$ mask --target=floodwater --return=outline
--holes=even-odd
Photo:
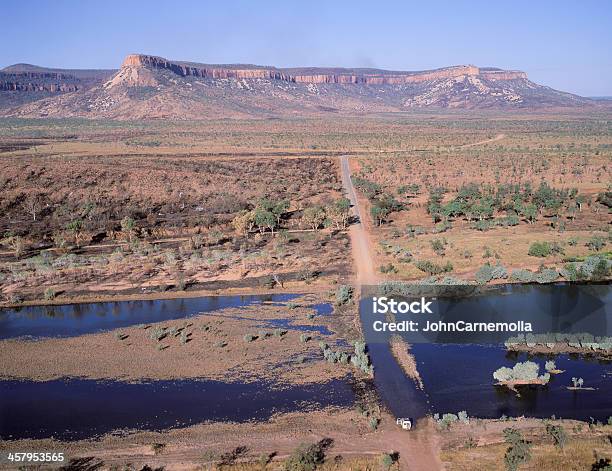
[[[266,303],[282,305],[300,296],[296,294],[277,294],[273,295],[215,296],[161,300],[129,301],[92,303],[50,306],[27,306],[16,309],[0,309],[0,339],[23,337],[63,337],[76,336],[142,324],[187,318],[203,313],[207,313],[228,308],[237,308]],[[330,334],[324,326],[303,326],[295,325],[287,319],[261,319],[263,327],[280,327],[301,330],[316,330],[323,334]],[[304,306],[313,309],[319,315],[329,315],[333,309],[330,304],[324,303]]]
[[[0,381],[0,438],[4,440],[29,438],[33,439],[53,437],[62,440],[74,440],[90,438],[114,431],[127,430],[162,430],[187,426],[209,421],[224,421],[243,422],[268,419],[277,413],[318,409],[329,406],[351,407],[356,398],[349,378],[321,383],[288,386],[265,382],[242,383],[201,380],[157,381],[138,383],[77,379],[57,380],[41,382],[8,380]]]
[[[388,341],[370,329],[363,328],[375,373],[375,383],[382,400],[391,413],[398,417],[420,418],[428,414],[466,411],[471,417],[498,418],[502,416],[527,416],[545,418],[553,416],[574,419],[607,421],[612,414],[612,363],[586,356],[568,355],[530,356],[526,354],[508,353],[502,345],[449,343],[458,337],[439,335],[436,342],[412,343],[411,350],[424,385],[424,390],[420,390],[412,379],[406,376],[391,353]],[[496,314],[513,312],[528,313],[537,309],[542,312],[563,313],[569,308],[584,312],[583,306],[590,306],[590,312],[602,316],[604,325],[608,321],[611,292],[609,285],[586,286],[589,296],[583,296],[575,285],[532,285],[514,286],[510,285],[486,292],[483,296],[458,299],[454,305],[452,300],[442,301],[452,306],[453,315],[461,311],[468,313],[483,312],[483,306],[489,309],[494,305]],[[513,366],[516,362],[529,360],[539,363],[542,375],[546,359],[553,359],[559,369],[566,370],[564,374],[554,375],[548,385],[543,387],[522,387],[520,397],[506,388],[494,386],[493,372],[502,366]],[[363,325],[372,321],[368,298],[363,298],[360,311]],[[583,377],[585,387],[592,387],[596,390],[570,391],[571,377]]]
[[[229,382],[204,380],[152,381],[134,383],[80,379],[63,379],[43,382],[14,380],[0,380],[0,439],[47,438],[52,437],[62,440],[78,440],[124,430],[162,430],[211,421],[228,421],[241,422],[266,420],[276,413],[313,410],[330,406],[351,407],[356,400],[352,380],[348,377],[330,382],[288,386],[267,382]],[[134,325],[184,318],[225,309],[252,306],[264,303],[281,306],[302,295],[285,295],[221,296],[164,300],[136,301],[29,307],[0,311],[0,338],[30,337],[34,338],[75,336]],[[330,333],[324,325],[298,325],[287,319],[258,319],[262,327],[317,331],[324,334]],[[303,305],[312,310],[315,316],[329,316],[334,308],[327,303]]]

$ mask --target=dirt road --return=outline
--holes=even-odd
[[[499,134],[492,138],[484,140],[479,141],[474,143],[466,144],[465,144],[459,147],[463,148],[467,148],[485,144],[495,142],[503,139],[507,136],[506,135],[502,133],[503,134]]]
[[[356,284],[359,286],[370,284],[376,284],[378,281],[374,268],[370,250],[369,239],[363,222],[354,187],[352,183],[348,156],[340,156],[342,182],[348,197],[352,205],[353,216],[357,218],[358,222],[350,226],[349,232],[351,243],[356,276]]]
[[[438,456],[438,441],[435,429],[431,419],[422,421],[416,430],[406,432],[394,426],[384,432],[385,443],[400,454],[400,470],[405,471],[433,471],[443,469]],[[344,188],[352,205],[353,214],[359,221],[351,226],[349,231],[356,274],[356,282],[358,290],[361,286],[369,284],[377,284],[379,280],[374,269],[369,240],[365,225],[362,221],[361,214],[355,190],[351,180],[351,175],[348,156],[340,156],[341,175]]]

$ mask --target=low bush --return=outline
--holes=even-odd
[[[314,471],[317,466],[318,465],[323,463],[325,458],[325,446],[320,442],[309,445],[302,444],[292,453],[286,461],[284,467],[284,471]]]
[[[504,456],[504,461],[507,471],[517,471],[520,465],[528,462],[531,458],[531,444],[525,440],[523,438],[521,434],[518,430],[512,428],[504,429],[504,435],[506,442],[510,445]]]
[[[345,305],[351,302],[353,298],[354,291],[352,286],[346,285],[342,285],[337,289],[336,294],[336,305],[340,306]]]
[[[546,425],[546,431],[553,439],[555,447],[559,449],[563,449],[567,441],[567,435],[565,431],[561,425],[555,425],[550,423]]]
[[[435,275],[443,273],[452,272],[454,266],[449,262],[443,265],[439,265],[431,261],[427,260],[420,260],[415,262],[415,266],[420,270],[430,275]]]
[[[551,245],[547,242],[535,242],[530,245],[528,252],[528,255],[538,257],[546,257],[552,254]]]

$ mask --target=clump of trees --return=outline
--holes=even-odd
[[[358,176],[353,176],[352,181],[356,188],[367,197],[371,204],[370,211],[370,215],[374,223],[379,226],[387,222],[389,215],[393,212],[399,211],[403,208],[403,204],[397,200],[391,193],[384,193],[381,185]]]
[[[533,272],[529,270],[525,269],[519,269],[513,270],[510,277],[514,281],[525,283],[530,283],[534,282],[542,284],[554,282],[558,279],[559,275],[558,271],[556,269],[546,268],[542,266],[537,272]]]
[[[379,226],[383,225],[388,220],[388,216],[393,212],[400,211],[404,206],[391,195],[385,194],[380,197],[372,199],[371,204],[370,212],[373,222]]]
[[[539,366],[537,363],[529,361],[515,363],[513,368],[501,367],[493,373],[493,378],[502,384],[511,383],[522,383],[526,384],[530,383],[547,384],[551,378],[549,372],[539,375]]]
[[[232,220],[232,225],[236,233],[247,237],[252,232],[257,230],[261,233],[268,231],[273,233],[281,227],[281,223],[286,217],[290,204],[288,200],[280,200],[276,201],[266,198],[259,200],[253,209],[240,211]],[[350,201],[346,198],[339,198],[327,206],[319,205],[309,206],[302,211],[301,221],[304,226],[315,231],[323,227],[333,226],[340,231],[347,228],[350,218]]]
[[[517,225],[520,217],[528,223],[534,223],[539,215],[543,214],[554,217],[566,216],[571,219],[584,202],[584,198],[578,194],[577,189],[556,189],[550,186],[545,182],[541,182],[538,188],[533,188],[530,183],[518,184],[479,185],[475,183],[470,183],[459,188],[455,197],[445,203],[443,199],[448,190],[442,187],[436,187],[431,190],[427,204],[427,211],[431,216],[434,223],[451,218],[463,217],[469,221],[486,221],[492,218],[496,212],[506,214],[505,220],[499,222],[503,225]],[[475,227],[481,230],[486,230],[489,226],[485,224],[480,224]]]
[[[569,262],[560,270],[560,274],[568,281],[585,281],[589,280],[596,281],[606,279],[612,275],[612,262],[602,255],[593,255],[585,258],[583,262]]]
[[[279,226],[284,214],[289,209],[289,200],[284,200],[274,201],[267,198],[262,198],[257,203],[255,207],[251,210],[241,210],[236,217],[232,220],[232,224],[236,232],[242,235],[248,236],[248,234],[256,228],[263,234],[267,229],[272,233]]]
[[[324,359],[330,363],[340,363],[346,365],[351,364],[366,374],[373,374],[373,366],[368,355],[365,342],[361,341],[356,341],[354,344],[354,353],[350,354],[342,351],[334,351],[326,342],[320,341],[319,346],[323,354]]]
[[[505,346],[510,349],[516,349],[517,346],[525,346],[532,348],[539,346],[543,346],[552,349],[559,344],[563,344],[575,349],[606,353],[612,351],[612,337],[602,336],[596,336],[586,333],[581,334],[565,333],[558,333],[536,334],[529,333],[525,335],[521,334],[511,337],[505,342]],[[549,370],[548,364],[554,364],[554,361],[547,361],[545,367],[548,372]]]

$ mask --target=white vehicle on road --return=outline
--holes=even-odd
[[[397,418],[396,420],[396,424],[400,426],[401,426],[402,429],[407,430],[411,430],[413,425],[412,419],[408,418]]]

